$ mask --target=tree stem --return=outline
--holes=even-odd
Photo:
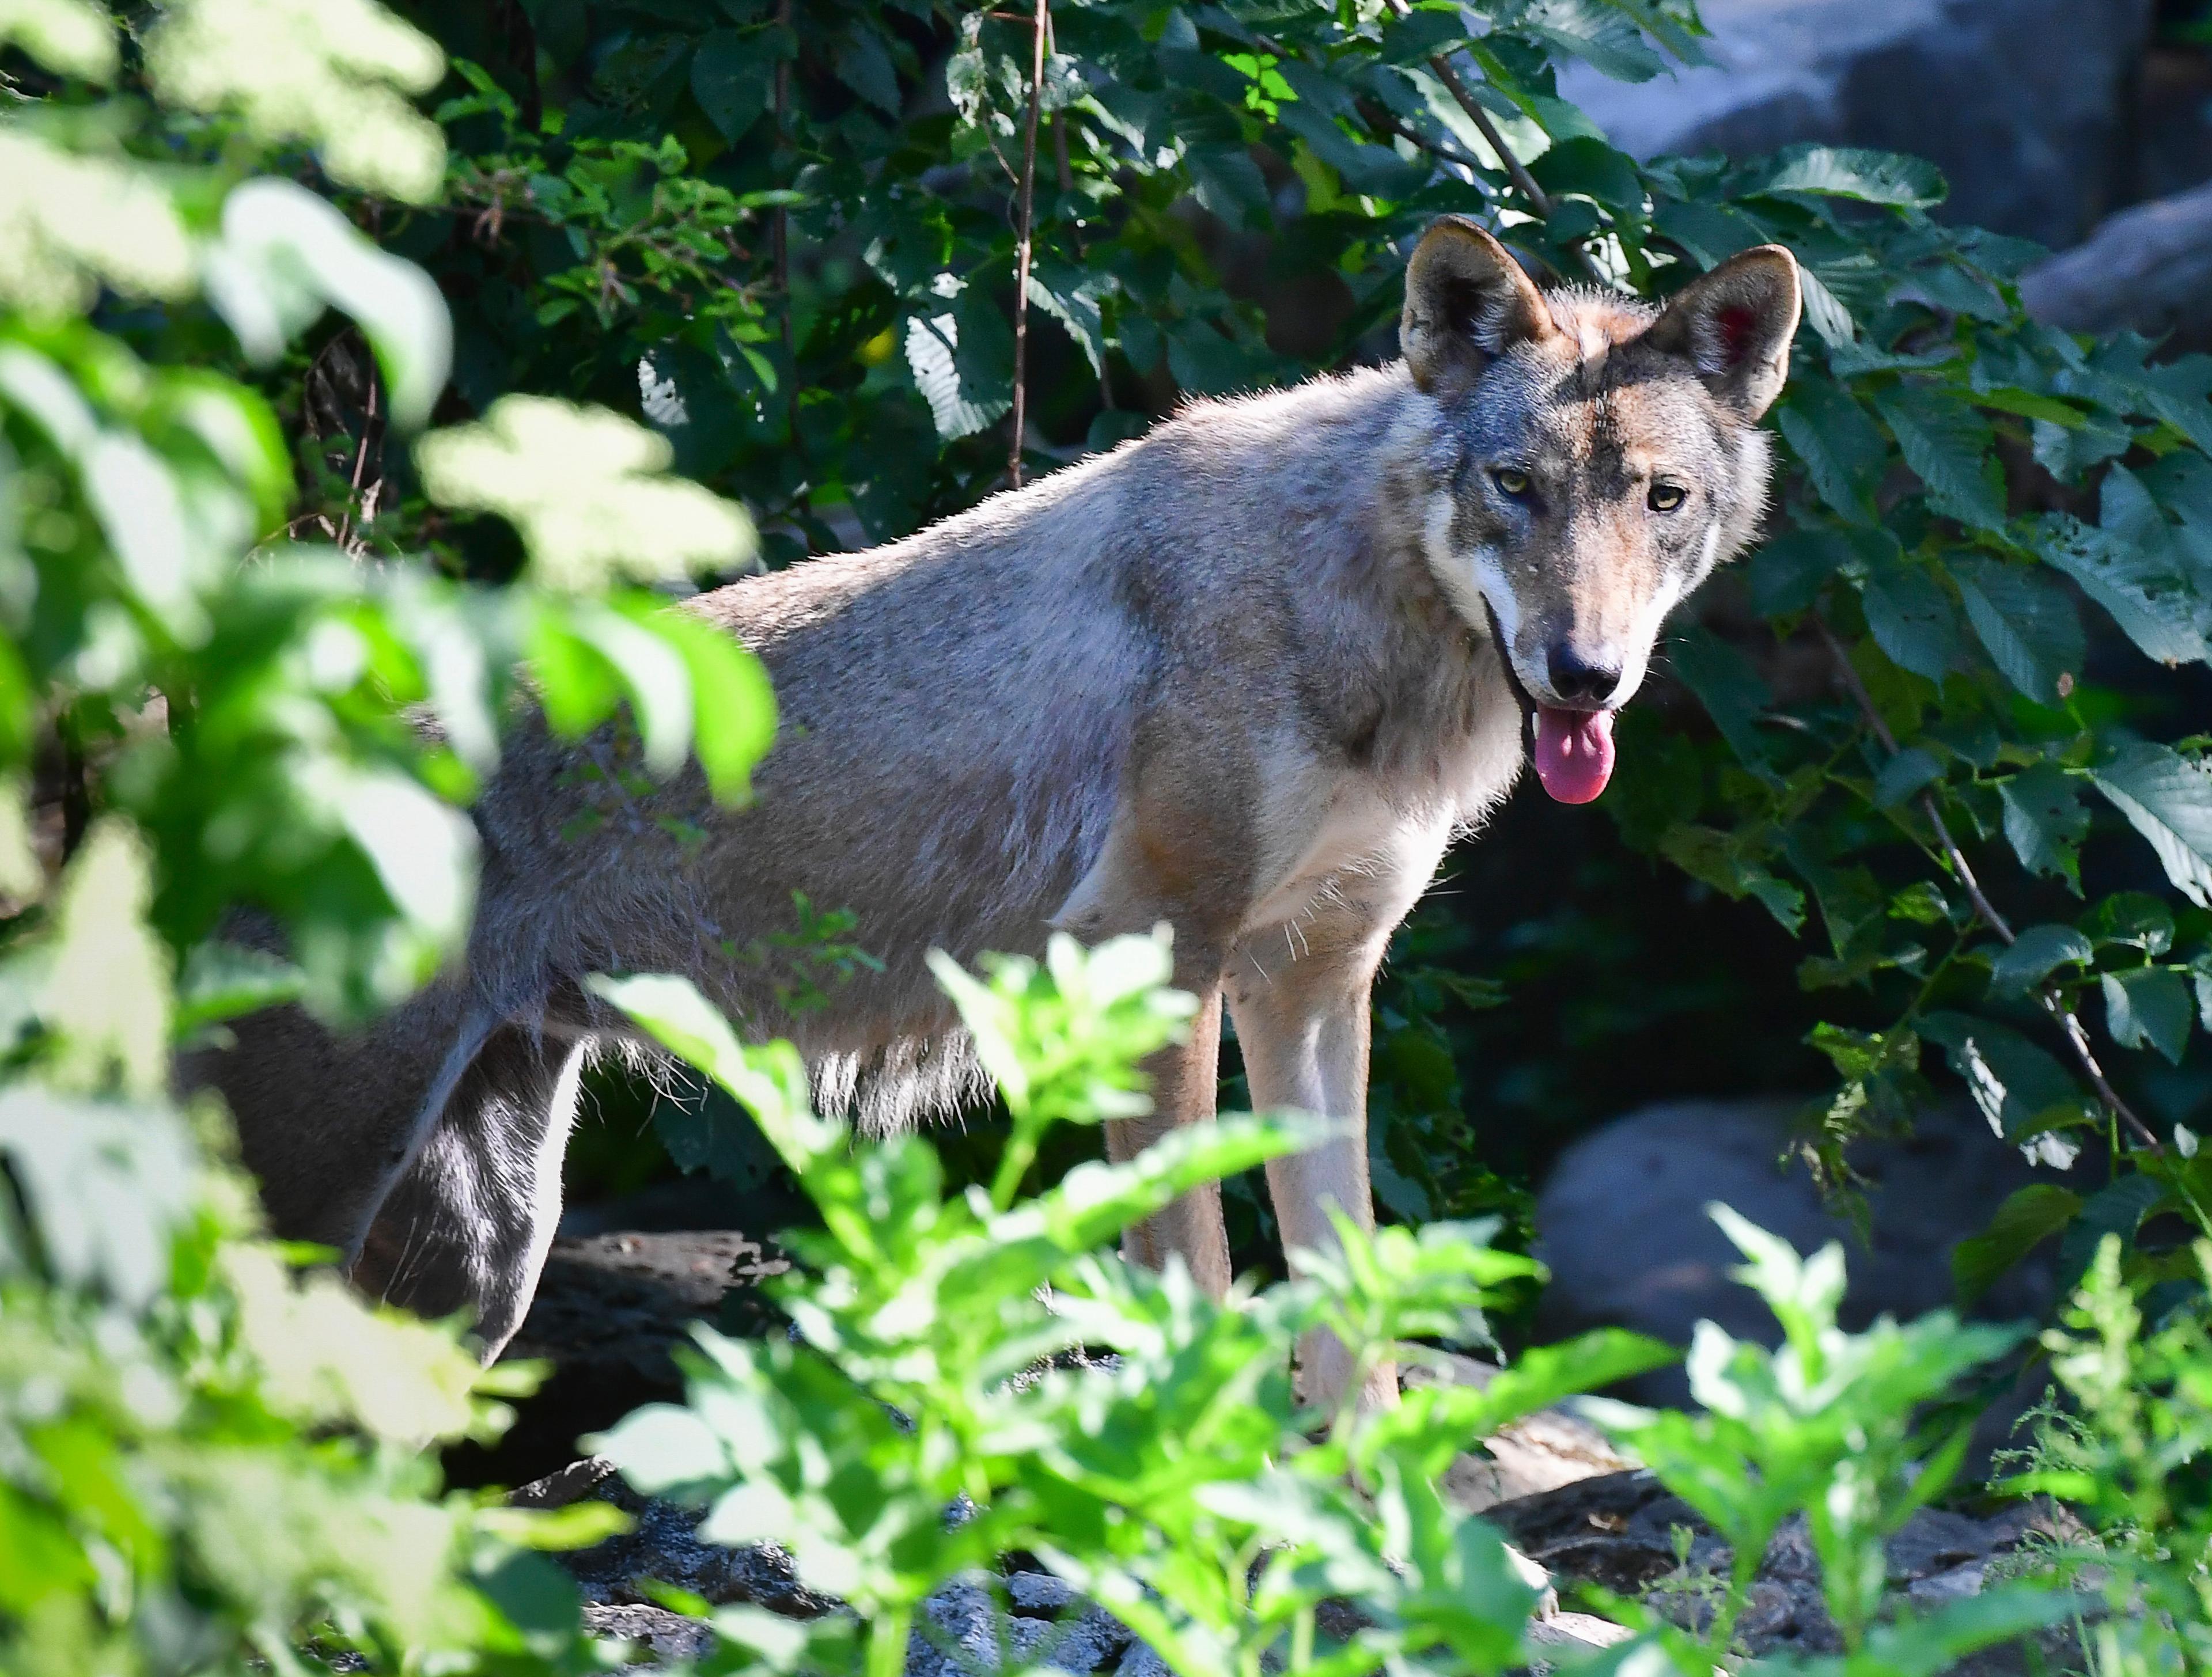
[[[1017,291],[1014,301],[1014,362],[1008,475],[1012,488],[1019,489],[1023,482],[1022,448],[1026,415],[1027,292],[1031,268],[1035,177],[1048,15],[1048,0],[1036,0],[1033,28],[1032,57],[1019,200],[1017,260]]]

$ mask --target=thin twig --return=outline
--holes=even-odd
[[[2058,1026],[2070,1050],[2106,1107],[2151,1151],[2163,1152],[2163,1144],[2146,1122],[2131,1109],[2109,1082],[2091,1047],[2086,1031],[2075,1012],[2065,1004],[2055,984],[2046,983],[2038,993],[2038,1002]],[[2008,921],[1988,898],[1944,820],[1931,792],[1923,790],[1918,803],[1977,914],[2008,947],[2017,942],[2017,935]],[[1815,613],[1810,620],[1835,662],[1842,680],[1879,741],[1893,757],[1900,748],[1838,638],[1824,619]]]
[[[377,402],[378,380],[373,368],[368,374],[362,431],[356,452],[350,476],[348,503],[340,520],[335,544],[343,551],[348,551],[354,509],[362,501],[364,469],[373,440],[380,431]]]
[[[1377,107],[1371,109],[1363,106],[1362,114],[1383,131],[1395,135],[1445,162],[1475,173],[1475,179],[1470,183],[1480,190],[1487,189],[1479,173],[1486,167],[1477,157],[1423,135],[1396,117]]]
[[[1025,382],[1028,301],[1027,294],[1031,266],[1036,163],[1048,20],[1048,0],[1036,0],[1033,32],[1032,62],[1020,187],[1016,296],[1014,301],[1014,362],[1009,471],[1011,486],[1018,489],[1023,483],[1022,448],[1025,415]]]
[[[770,233],[773,285],[782,303],[781,333],[785,355],[790,438],[795,447],[798,441],[799,379],[797,375],[792,299],[789,278],[788,209],[779,203],[771,212]],[[787,52],[778,55],[773,78],[774,147],[781,152],[787,140],[791,58],[788,52],[796,44],[788,39],[782,42]],[[787,36],[792,22],[791,0],[779,0],[775,14],[775,27]]]
[[[1439,54],[1429,58],[1429,67],[1474,124],[1485,142],[1501,161],[1511,180],[1541,218],[1549,222],[1554,212],[1553,201],[1510,148],[1486,110],[1477,100],[1444,55]],[[1603,282],[1605,276],[1588,251],[1577,244],[1575,248],[1577,261],[1589,277]],[[1389,0],[1393,9],[1401,19],[1412,14],[1411,0]]]

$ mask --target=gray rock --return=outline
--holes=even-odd
[[[926,1625],[918,1625],[910,1645],[906,1677],[964,1677],[1037,1665],[1084,1677],[1107,1666],[1132,1643],[1129,1631],[1094,1605],[1083,1601],[1062,1581],[1039,1574],[1018,1574],[1005,1582],[1005,1589],[1016,1611],[1006,1612],[991,1580],[981,1577],[946,1586],[925,1603]],[[1031,1607],[1046,1609],[1042,1617],[1024,1611]]]
[[[1794,1102],[1753,1101],[1663,1103],[1631,1114],[1575,1144],[1558,1161],[1537,1201],[1538,1254],[1553,1272],[1539,1309],[1545,1338],[1613,1323],[1686,1346],[1695,1322],[1711,1318],[1735,1336],[1777,1343],[1779,1331],[1761,1300],[1728,1275],[1742,1260],[1705,1211],[1717,1200],[1808,1254],[1832,1239],[1844,1242],[1850,1284],[1841,1314],[1846,1327],[1861,1328],[1883,1312],[1905,1320],[1954,1302],[1949,1257],[1959,1240],[1982,1230],[2006,1195],[2038,1176],[1969,1109],[1943,1109],[1922,1115],[1914,1137],[1865,1143],[1852,1151],[1852,1164],[1870,1180],[1871,1246],[1826,1204],[1802,1166],[1780,1166]],[[1978,1312],[2002,1321],[2035,1315],[2051,1297],[2050,1264],[2032,1260],[1992,1288]],[[1626,1383],[1638,1401],[1680,1406],[1689,1401],[1686,1376],[1675,1367]]]
[[[1115,1670],[1115,1677],[1176,1677],[1172,1670],[1155,1650],[1142,1643],[1133,1644]]]
[[[708,1625],[656,1606],[629,1603],[617,1604],[586,1602],[582,1613],[586,1631],[597,1638],[630,1642],[653,1662],[632,1662],[625,1669],[657,1669],[664,1662],[678,1663],[702,1659],[713,1647],[716,1638]]]
[[[2086,242],[2042,262],[2021,276],[2022,302],[2036,319],[2069,331],[2100,333],[2127,329],[2154,337],[2173,337],[2177,349],[2200,349],[2212,346],[2212,183],[2118,212],[2105,222]]]
[[[1951,217],[2057,246],[2074,242],[2108,209],[2121,167],[2122,108],[2131,69],[2148,33],[2152,0],[1704,0],[1715,67],[1680,70],[1639,85],[1614,82],[1579,64],[1561,73],[1560,91],[1588,111],[1623,148],[1640,155],[1713,149],[1747,156],[1802,140],[1875,147],[1923,155],[1941,166],[1952,184]]]
[[[2136,202],[2171,196],[2212,178],[2212,51],[2191,42],[2154,40],[2138,64],[2131,112],[2136,134],[2123,184],[2125,199]]]
[[[1695,1629],[1709,1625],[1731,1561],[1729,1548],[1688,1505],[1672,1495],[1649,1472],[1640,1470],[1590,1480],[1494,1506],[1484,1515],[1563,1583],[1585,1583],[1643,1601],[1662,1614]],[[1887,1546],[1889,1601],[1923,1610],[1979,1591],[1989,1562],[2015,1549],[2032,1531],[2056,1536],[2078,1531],[2064,1511],[2046,1502],[2008,1504],[1984,1519],[1943,1510],[1918,1510]],[[1821,1599],[1820,1568],[1802,1515],[1786,1522],[1765,1554],[1736,1634],[1753,1658],[1784,1653],[1817,1655],[1840,1652],[1842,1642]],[[1989,1671],[2016,1671],[2021,1662],[1997,1660]]]

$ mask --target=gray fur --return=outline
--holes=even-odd
[[[228,1093],[279,1230],[335,1245],[395,1297],[443,1307],[473,1299],[495,1352],[533,1287],[546,1213],[519,1157],[566,1136],[568,1049],[621,1030],[579,987],[593,971],[682,972],[756,1036],[790,1036],[812,1065],[817,1098],[879,1131],[972,1098],[981,1075],[923,957],[1039,951],[1054,925],[1089,940],[1172,924],[1179,982],[1206,1001],[1195,1041],[1154,1065],[1156,1115],[1115,1127],[1109,1150],[1123,1157],[1168,1125],[1211,1115],[1220,1000],[1235,1014],[1257,1103],[1305,1106],[1357,1123],[1364,1101],[1368,987],[1389,934],[1425,885],[1451,836],[1477,825],[1519,773],[1523,717],[1489,620],[1498,614],[1521,685],[1540,695],[1542,637],[1585,623],[1617,635],[1668,586],[1679,594],[1750,538],[1765,492],[1765,456],[1754,428],[1688,352],[1661,354],[1644,340],[1678,327],[1619,297],[1538,293],[1487,234],[1445,222],[1425,240],[1409,278],[1405,362],[1186,410],[1146,436],[879,550],[822,559],[700,597],[690,607],[757,651],[780,696],[781,729],[744,811],[714,808],[695,775],[634,792],[635,750],[613,732],[577,748],[526,725],[476,811],[485,865],[466,962],[362,1039],[336,1042],[289,1009],[245,1024],[236,1048],[193,1069]],[[796,925],[794,897],[857,912],[860,940],[882,963],[834,989],[828,1007],[793,1012],[750,948]],[[1369,1222],[1364,1144],[1353,1135],[1273,1173],[1286,1244],[1325,1248],[1331,1204]],[[1178,1254],[1216,1291],[1229,1281],[1216,1197],[1194,1194],[1130,1242],[1148,1261]],[[1641,513],[1641,468],[1623,450],[1657,453],[1694,487],[1711,540]],[[1509,456],[1556,482],[1556,516],[1501,505],[1486,474]],[[1452,325],[1470,276],[1515,295],[1472,299],[1486,342]],[[1325,1388],[1354,1376],[1326,1342],[1307,1349],[1310,1377]]]

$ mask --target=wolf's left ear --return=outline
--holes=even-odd
[[[1644,337],[1654,347],[1689,358],[1715,396],[1753,422],[1759,418],[1779,396],[1786,380],[1790,347],[1802,307],[1798,264],[1790,252],[1778,244],[1750,248],[1723,262],[1678,293]]]
[[[1518,344],[1546,337],[1557,330],[1541,293],[1511,253],[1481,226],[1462,216],[1444,216],[1430,226],[1408,261],[1401,325],[1401,351],[1419,389],[1443,396],[1470,385],[1492,360]]]

